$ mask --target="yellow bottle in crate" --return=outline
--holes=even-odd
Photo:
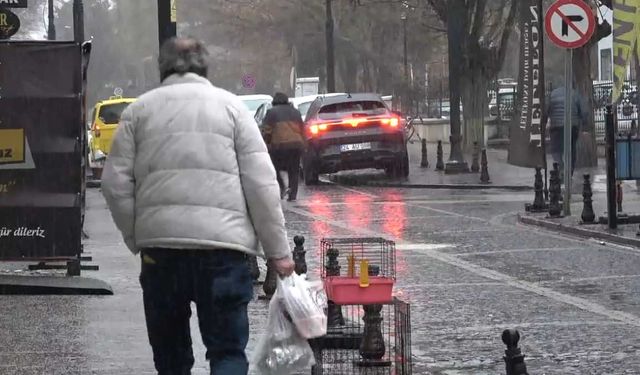
[[[364,259],[362,259],[360,263],[360,287],[362,288],[366,288],[370,286],[369,277],[368,267],[369,263],[368,260]]]
[[[355,271],[355,266],[356,260],[354,255],[350,255],[348,258],[348,277],[350,278],[354,278],[356,274]]]

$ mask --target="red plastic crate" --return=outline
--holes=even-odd
[[[324,281],[324,286],[329,300],[339,305],[346,305],[381,304],[390,303],[393,299],[392,294],[395,280],[388,277],[369,277],[369,287],[360,287],[360,278],[338,277],[327,277]]]

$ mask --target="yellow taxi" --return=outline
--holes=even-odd
[[[135,102],[136,98],[124,98],[120,96],[113,96],[108,99],[96,103],[91,116],[88,134],[89,142],[89,165],[93,172],[94,178],[100,178],[106,158],[110,151],[114,135],[119,123],[122,112],[126,109],[129,104]]]

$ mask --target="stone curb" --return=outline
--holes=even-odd
[[[450,184],[446,183],[440,184],[428,184],[410,183],[396,182],[374,181],[364,181],[364,180],[352,177],[333,177],[329,180],[335,184],[346,186],[362,186],[367,187],[390,188],[417,189],[454,189],[484,190],[493,189],[519,191],[532,191],[534,186],[516,185],[496,185],[492,183],[486,184]]]
[[[635,239],[614,234],[608,233],[576,227],[554,222],[550,220],[542,219],[520,214],[518,214],[518,221],[523,224],[540,227],[557,232],[576,236],[587,239],[592,238],[616,244],[627,246],[631,246],[640,248],[640,239]]]
[[[0,295],[113,295],[114,292],[111,286],[102,280],[84,277],[43,276],[22,276],[0,275]]]
[[[406,188],[407,189],[458,189],[481,190],[495,189],[519,191],[529,191],[533,190],[533,187],[516,185],[494,185],[490,183],[488,184],[413,184],[391,183],[383,183],[369,182],[363,185],[370,187]]]

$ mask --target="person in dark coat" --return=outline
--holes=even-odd
[[[549,121],[549,133],[550,137],[549,152],[552,156],[553,161],[559,164],[562,171],[564,167],[564,136],[565,114],[565,87],[561,86],[552,91],[546,103],[545,113]],[[571,143],[572,147],[571,152],[571,174],[573,175],[576,163],[576,146],[580,129],[587,119],[586,106],[580,95],[574,88],[572,91],[572,114]]]
[[[281,178],[278,179],[283,197],[288,195],[288,201],[295,201],[297,197],[299,178],[299,167],[301,157],[306,145],[306,140],[304,134],[304,124],[300,112],[289,103],[289,99],[287,95],[282,93],[276,93],[272,102],[273,106],[267,113],[263,121],[264,126],[263,130],[265,142],[267,145],[276,171],[282,170],[287,171],[289,182],[288,190],[284,185],[284,183]]]

